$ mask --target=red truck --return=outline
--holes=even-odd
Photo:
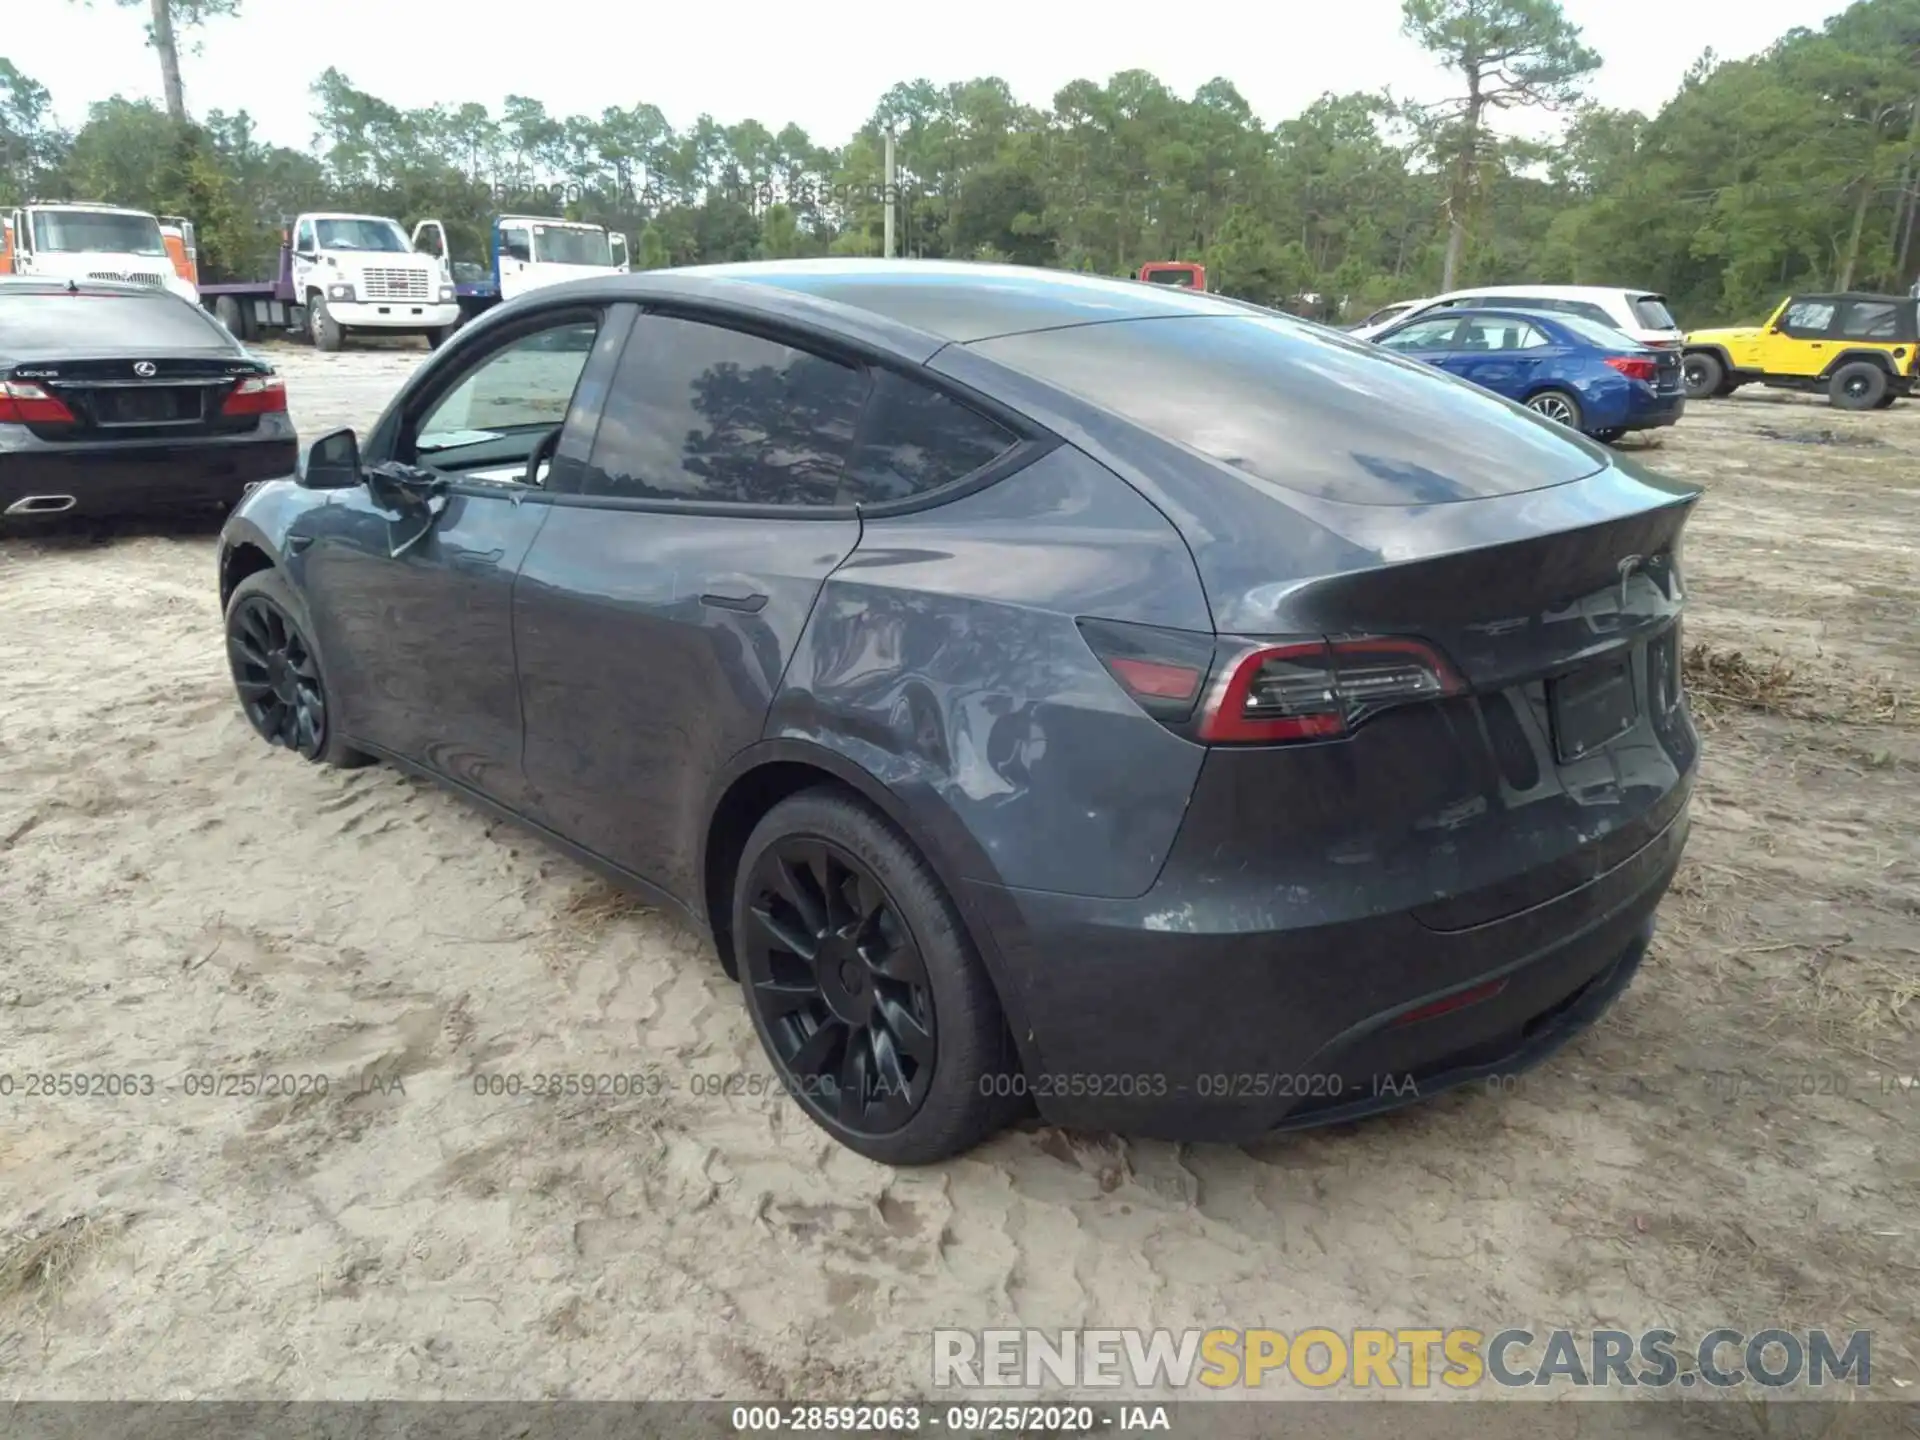
[[[1203,292],[1207,289],[1205,268],[1200,264],[1189,262],[1149,262],[1141,267],[1136,278],[1141,282],[1177,286]]]

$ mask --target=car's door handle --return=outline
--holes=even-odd
[[[454,556],[451,563],[456,569],[473,572],[490,572],[497,568],[505,553],[502,548],[483,553],[466,552]]]
[[[742,587],[705,592],[701,596],[701,603],[708,606],[756,614],[766,605],[768,598],[765,594],[746,590]]]
[[[305,534],[296,534],[287,538],[286,547],[290,554],[299,554],[305,551],[313,542],[314,536]]]

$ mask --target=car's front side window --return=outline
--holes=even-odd
[[[518,480],[535,448],[566,420],[577,383],[591,353],[598,330],[598,321],[571,314],[568,319],[523,335],[484,356],[427,407],[410,429],[410,450],[417,463],[466,478]]]
[[[1788,307],[1781,326],[1790,335],[1824,335],[1831,326],[1836,314],[1837,307],[1832,301],[1795,301]]]
[[[871,380],[864,369],[765,337],[703,321],[659,314],[638,316],[610,386],[581,493],[627,499],[767,506],[844,508],[859,499],[845,485],[845,473]]]
[[[1450,315],[1441,318],[1414,323],[1394,334],[1383,337],[1379,342],[1384,347],[1391,350],[1443,349],[1460,323],[1457,316]]]

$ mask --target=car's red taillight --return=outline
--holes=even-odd
[[[288,407],[283,379],[273,375],[246,378],[231,391],[223,405],[221,414],[231,417],[285,412]]]
[[[1082,634],[1097,657],[1135,703],[1155,718],[1172,725],[1189,719],[1214,660],[1213,636],[1127,623],[1082,619],[1079,624]]]
[[[1658,372],[1657,362],[1649,358],[1629,356],[1609,356],[1604,360],[1607,365],[1631,379],[1651,383],[1655,380]]]
[[[1116,622],[1082,620],[1079,625],[1091,648],[1129,697],[1151,716],[1193,738],[1212,744],[1271,744],[1341,737],[1384,708],[1464,693],[1466,684],[1443,656],[1422,641],[1393,637],[1367,637],[1268,644]]]
[[[1393,706],[1465,693],[1465,683],[1439,652],[1420,641],[1398,638],[1368,637],[1256,648],[1236,658],[1205,706],[1198,737],[1213,743],[1278,743],[1343,736],[1375,713]]]
[[[60,400],[51,395],[41,386],[24,382],[0,381],[0,423],[33,424],[70,424],[76,421],[72,411]]]

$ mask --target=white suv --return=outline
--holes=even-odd
[[[1562,312],[1597,321],[1648,347],[1680,349],[1685,336],[1668,309],[1663,296],[1642,290],[1592,286],[1510,285],[1460,290],[1437,296],[1393,318],[1390,324],[1444,309],[1506,307]],[[1362,338],[1370,338],[1371,327],[1353,332]]]

